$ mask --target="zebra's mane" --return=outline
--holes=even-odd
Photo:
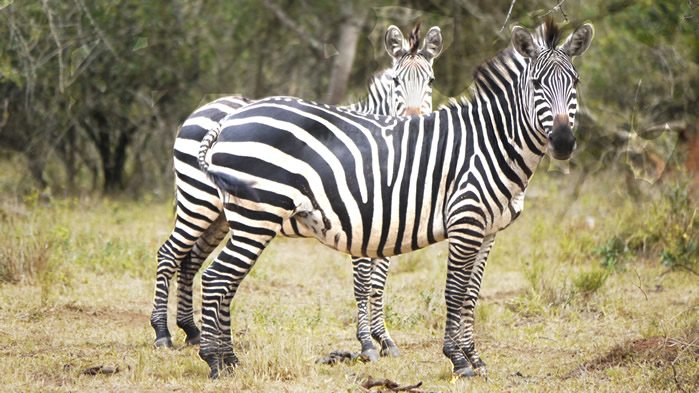
[[[539,25],[535,31],[533,36],[536,43],[543,49],[555,49],[558,45],[562,36],[562,32],[560,28],[551,16],[547,16],[542,24]]]
[[[367,91],[371,91],[372,87],[382,84],[381,80],[388,75],[388,76],[392,78],[391,73],[392,69],[390,68],[383,69],[385,70],[378,71],[373,74],[368,78],[366,83]],[[366,94],[358,99],[353,99],[346,105],[347,107],[362,106],[366,103],[369,98],[370,97]]]
[[[514,69],[513,59],[519,56],[510,43],[510,45],[498,53],[496,55],[477,66],[473,73],[474,80],[469,89],[468,94],[457,98],[450,98],[447,104],[439,108],[458,108],[467,105],[471,102],[472,97],[476,96],[478,91],[484,89],[489,89],[489,85],[488,81],[492,79],[493,70],[498,72]],[[543,49],[552,49],[556,48],[561,38],[561,30],[552,17],[546,17],[545,21],[537,27],[533,35],[535,42]]]
[[[421,21],[418,21],[416,25],[412,31],[411,31],[409,39],[410,50],[407,52],[411,55],[415,55],[417,52],[419,45],[419,32],[421,24]]]

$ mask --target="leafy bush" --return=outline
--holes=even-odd
[[[620,219],[620,229],[598,251],[602,259],[601,266],[610,270],[624,270],[623,265],[635,256],[653,260],[658,258],[663,265],[672,269],[695,270],[699,256],[699,247],[694,230],[699,220],[696,203],[692,194],[693,186],[691,178],[685,173],[681,173],[657,185],[656,196],[645,202],[635,201],[633,208]]]

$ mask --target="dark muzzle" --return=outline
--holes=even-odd
[[[575,149],[576,145],[576,140],[569,123],[569,119],[567,115],[556,115],[554,119],[552,132],[548,136],[548,145],[553,157],[559,160],[567,160]]]

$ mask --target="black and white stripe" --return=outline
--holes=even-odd
[[[177,216],[173,232],[158,252],[158,268],[151,324],[156,332],[155,346],[173,346],[167,324],[167,305],[170,279],[177,273],[178,287],[177,325],[185,331],[187,344],[199,343],[200,333],[193,318],[192,289],[193,279],[207,257],[220,243],[228,231],[228,225],[221,214],[222,205],[215,188],[200,169],[197,159],[200,144],[208,130],[219,128],[221,119],[253,101],[243,97],[224,97],[197,109],[184,123],[175,142],[175,159]],[[430,29],[421,49],[417,49],[419,24],[410,35],[410,42],[406,42],[397,27],[391,25],[386,34],[387,50],[393,59],[393,67],[373,76],[368,82],[368,98],[350,106],[353,111],[383,115],[404,115],[409,108],[418,107],[426,113],[431,112],[431,98],[432,62],[441,50],[442,40],[441,33],[437,27]],[[353,259],[356,280],[361,286],[355,285],[355,293],[358,303],[358,324],[357,335],[362,345],[362,351],[373,360],[379,357],[372,341],[371,337],[381,343],[381,354],[396,356],[399,352],[385,328],[383,317],[383,291],[389,264],[389,258],[374,259],[359,257]],[[299,236],[290,225],[284,233],[291,236]],[[362,280],[370,281],[371,291],[365,292]],[[421,101],[416,104],[406,98],[420,97]],[[371,325],[369,321],[369,311],[371,311]]]
[[[223,194],[225,215],[233,234],[223,250],[203,274],[203,312],[200,356],[210,365],[212,378],[237,363],[230,334],[230,304],[240,284],[270,240],[290,224],[299,235],[312,236],[327,246],[349,254],[380,258],[408,252],[449,239],[448,269],[445,292],[447,313],[443,352],[452,362],[456,375],[467,376],[486,373],[484,362],[478,356],[473,338],[473,315],[487,258],[497,232],[508,226],[521,212],[528,183],[547,149],[557,158],[568,158],[576,145],[572,130],[576,108],[575,85],[578,77],[571,60],[585,51],[593,37],[591,25],[578,28],[562,46],[558,47],[559,28],[551,19],[537,29],[534,38],[525,28],[513,28],[512,46],[477,68],[470,98],[428,115],[405,118],[371,116],[288,97],[268,98],[246,106],[224,120],[220,131],[211,132],[201,145],[200,164]]]

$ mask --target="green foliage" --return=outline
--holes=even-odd
[[[625,270],[624,263],[631,259],[632,254],[623,239],[618,236],[615,236],[608,241],[606,245],[598,249],[598,253],[602,256],[603,260],[600,266],[609,270],[621,271]]]
[[[632,209],[627,212],[620,222],[620,228],[598,251],[602,259],[601,266],[611,270],[623,270],[626,263],[632,261],[636,256],[654,259],[658,256],[662,265],[675,269],[688,268],[693,270],[699,260],[699,249],[697,245],[697,238],[694,228],[699,224],[697,214],[697,205],[692,194],[693,187],[692,180],[686,174],[680,173],[656,185],[655,193],[650,200],[634,202]]]

